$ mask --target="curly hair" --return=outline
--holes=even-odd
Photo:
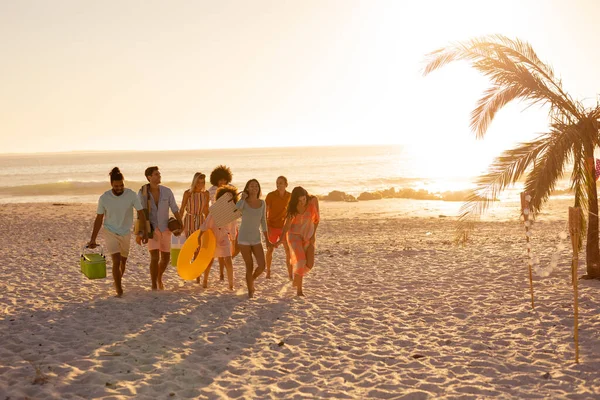
[[[230,168],[224,165],[219,165],[211,172],[210,177],[210,183],[215,186],[218,186],[218,182],[221,180],[226,180],[226,184],[229,184],[232,180],[233,176]]]
[[[216,201],[226,193],[231,193],[234,203],[237,203],[239,200],[239,196],[237,190],[237,188],[231,185],[227,185],[217,189],[215,197]]]

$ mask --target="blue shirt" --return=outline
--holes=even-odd
[[[267,231],[265,202],[261,199],[261,206],[255,209],[249,206],[245,200],[239,200],[235,207],[242,211],[242,218],[238,236],[238,243],[248,245],[255,245],[261,243],[260,227],[265,232]]]
[[[150,199],[150,221],[154,229],[157,229],[162,232],[168,230],[169,209],[174,213],[178,212],[179,210],[172,191],[167,187],[159,185],[159,191],[158,208],[148,187],[148,195]],[[138,193],[139,199],[143,207],[147,208],[147,200],[142,193],[143,186]]]
[[[105,215],[103,223],[104,228],[113,233],[122,236],[129,234],[133,223],[133,209],[142,210],[142,205],[138,197],[131,189],[126,188],[120,196],[115,195],[112,191],[112,189],[107,191],[100,196],[98,203],[97,214]]]

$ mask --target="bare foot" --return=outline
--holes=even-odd
[[[123,296],[123,292],[121,290],[120,294],[118,291],[117,294],[114,296],[117,298],[121,298]]]
[[[204,281],[202,285],[202,286],[205,290],[208,286],[208,285],[207,281]]]
[[[224,276],[222,273],[219,278],[220,281],[223,281],[224,280]]]
[[[161,280],[160,282],[159,280],[158,285],[158,289],[160,290],[164,290],[164,286]]]
[[[302,291],[298,291],[297,294],[297,296],[300,296],[304,297],[304,295]]]
[[[197,279],[196,277],[196,281],[199,285],[200,281],[200,277],[198,277]]]

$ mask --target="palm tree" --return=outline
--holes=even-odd
[[[461,209],[456,239],[464,243],[473,224],[500,192],[525,176],[525,191],[531,194],[530,209],[534,217],[547,201],[557,182],[569,167],[571,174],[571,188],[574,192],[576,206],[588,212],[586,255],[587,278],[600,278],[600,261],[598,205],[594,163],[594,148],[599,145],[599,132],[600,104],[593,108],[585,108],[581,102],[573,100],[562,88],[560,79],[555,78],[553,70],[541,61],[528,43],[498,35],[494,35],[452,44],[430,53],[426,57],[427,64],[424,71],[426,75],[453,61],[465,61],[488,78],[492,86],[485,91],[472,112],[470,124],[477,138],[482,139],[497,112],[511,101],[520,100],[529,105],[546,105],[550,107],[549,115],[550,119],[549,131],[541,134],[534,140],[518,144],[515,148],[506,151],[494,160],[486,173],[478,178],[476,187]]]

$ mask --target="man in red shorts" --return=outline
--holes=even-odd
[[[270,192],[266,197],[266,208],[268,235],[271,243],[276,243],[280,238],[283,228],[287,210],[287,206],[291,195],[286,189],[288,185],[287,178],[283,176],[279,176],[276,181],[277,190]],[[286,255],[286,262],[289,279],[293,279],[289,248],[285,238],[281,238],[283,243]],[[269,279],[274,247],[268,247],[266,255],[266,278]]]

